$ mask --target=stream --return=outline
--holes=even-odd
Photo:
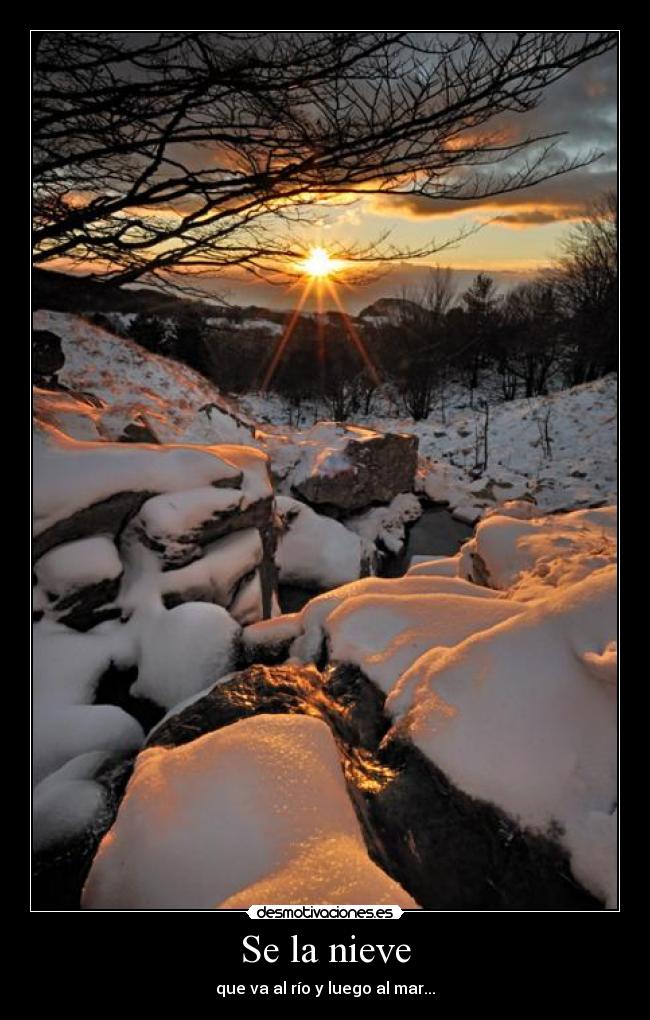
[[[382,562],[379,573],[385,577],[399,577],[406,573],[413,556],[454,556],[462,543],[472,536],[474,530],[467,525],[454,519],[447,508],[438,504],[433,505],[427,502],[423,506],[422,516],[408,528],[407,540],[401,553],[387,555]],[[310,589],[292,585],[280,584],[278,590],[279,601],[283,613],[297,612],[312,598],[321,592],[321,589]]]

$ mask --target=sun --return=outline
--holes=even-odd
[[[321,247],[315,247],[310,250],[309,255],[300,266],[304,273],[314,278],[324,278],[329,276],[340,268],[340,264],[338,260],[331,259],[327,251]]]

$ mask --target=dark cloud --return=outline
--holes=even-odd
[[[609,169],[599,170],[598,163],[553,178],[529,188],[487,198],[471,200],[432,200],[418,194],[380,195],[371,199],[371,210],[383,216],[401,216],[412,219],[428,219],[454,216],[463,213],[480,214],[481,218],[490,219],[493,213],[496,221],[505,224],[532,225],[579,218],[600,195],[617,187],[617,174]],[[511,210],[507,215],[501,210]]]
[[[521,227],[531,225],[543,225],[569,219],[579,219],[583,211],[577,207],[573,209],[564,209],[560,208],[547,211],[543,209],[533,210],[526,210],[508,214],[499,215],[492,218],[491,222],[496,224],[514,227]]]
[[[589,205],[605,191],[617,189],[617,54],[614,50],[582,65],[543,92],[535,109],[523,115],[512,114],[493,119],[487,126],[510,143],[539,136],[560,135],[555,152],[548,157],[547,169],[551,171],[559,166],[562,160],[599,155],[598,159],[589,165],[523,190],[487,199],[460,201],[429,200],[419,195],[379,196],[371,202],[374,211],[386,215],[423,219],[451,216],[467,211],[489,217],[489,213],[498,213],[496,220],[503,225],[520,227],[573,219],[584,214]],[[500,168],[506,172],[517,165],[516,159]],[[513,210],[506,215],[500,211],[505,208]]]

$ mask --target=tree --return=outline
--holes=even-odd
[[[465,325],[467,341],[462,351],[458,352],[460,368],[467,381],[470,392],[470,402],[473,407],[473,394],[479,384],[481,367],[493,350],[498,328],[498,302],[494,280],[485,274],[479,273],[462,297],[465,311]]]
[[[522,380],[526,397],[547,395],[549,378],[558,365],[561,351],[562,318],[557,293],[550,283],[542,279],[519,285],[507,295],[503,305],[503,323],[500,332],[499,365],[504,383],[504,398],[514,398],[516,390],[516,380]]]
[[[563,251],[548,276],[566,319],[566,340],[568,355],[568,381],[573,385],[592,380],[605,373],[616,369],[618,349],[618,237],[617,196],[608,192],[594,203],[588,216],[571,230],[563,244]]]
[[[128,336],[142,346],[151,351],[158,354],[169,354],[168,330],[164,322],[157,316],[140,312],[131,321],[128,328]]]
[[[505,143],[489,124],[501,115],[526,113],[540,102],[544,89],[582,63],[616,46],[616,32],[417,33],[399,32],[92,32],[33,32],[34,258],[37,263],[79,263],[96,276],[122,284],[138,280],[160,285],[237,265],[251,273],[279,274],[284,262],[303,255],[291,234],[292,222],[322,216],[322,203],[374,192],[417,195],[427,199],[476,199],[520,189],[591,161],[595,153],[558,160],[555,137],[524,137]],[[341,254],[359,262],[423,255],[440,248],[434,241],[414,251],[398,250],[385,239]]]
[[[394,305],[392,315],[393,323],[389,328],[392,341],[387,371],[395,378],[407,411],[416,420],[426,419],[431,412],[436,393],[443,388],[446,381],[449,352],[448,345],[449,333],[446,326],[446,317],[455,296],[450,269],[436,266],[421,289],[403,289],[401,301]]]

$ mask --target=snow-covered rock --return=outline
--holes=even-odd
[[[40,782],[33,791],[33,845],[37,852],[61,843],[85,830],[101,812],[105,802],[103,787],[93,779],[98,768],[107,758],[106,752],[92,751],[75,757]]]
[[[255,622],[243,628],[242,635],[242,649],[247,663],[269,663],[280,662],[287,658],[290,644],[302,633],[301,613],[289,613],[280,615],[272,619]]]
[[[616,508],[607,508],[540,517],[528,520],[495,514],[479,523],[474,538],[463,546],[459,570],[462,576],[498,589],[509,589],[512,596],[522,600],[545,596],[550,588],[576,582],[590,573],[616,560]]]
[[[318,514],[303,503],[289,497],[278,496],[276,500],[277,509],[281,522],[281,530],[275,558],[281,582],[316,590],[328,589],[355,579],[359,577],[365,565],[365,548],[359,536],[353,533],[336,520]]]
[[[553,837],[569,851],[575,877],[611,907],[616,905],[617,708],[615,686],[610,682],[616,629],[616,569],[613,565],[596,570],[579,582],[549,590],[547,598],[494,627],[472,635],[452,649],[433,648],[420,657],[403,676],[388,698],[387,711],[400,720],[400,729],[460,788],[472,796],[496,804],[521,826]]]
[[[380,550],[395,555],[401,553],[406,540],[406,526],[417,520],[422,515],[422,508],[419,499],[412,493],[401,493],[394,497],[387,507],[376,507],[346,519],[345,526],[357,534],[368,543],[376,545]]]
[[[241,721],[174,749],[152,747],[140,755],[114,825],[101,844],[84,888],[83,907],[93,909],[249,907],[253,902],[397,903],[404,907],[415,907],[414,901],[370,860],[347,792],[334,741],[325,722],[307,716],[264,716]]]
[[[291,644],[290,652],[292,660],[303,662],[317,661],[321,655],[327,631],[327,620],[337,607],[352,599],[368,596],[379,596],[389,599],[399,599],[410,596],[422,596],[440,593],[471,596],[477,598],[495,598],[495,593],[457,577],[425,576],[394,578],[365,578],[325,593],[309,601],[299,615],[295,626],[299,626],[299,632]],[[275,628],[279,633],[282,627],[281,619],[268,621],[266,632],[269,641]]]
[[[64,364],[65,358],[61,345],[61,338],[51,331],[35,329],[32,334],[32,372],[36,382],[43,381],[50,385],[58,382],[57,376]]]
[[[236,531],[206,546],[202,557],[182,568],[164,571],[160,576],[160,588],[164,604],[169,608],[184,602],[210,602],[229,609],[238,596],[241,585],[255,573],[262,562],[264,553],[262,539],[257,528],[249,528],[241,531]]]
[[[477,598],[474,591],[469,594],[400,594],[398,589],[394,595],[361,595],[347,599],[327,617],[324,628],[327,633],[331,660],[358,665],[368,677],[387,695],[402,674],[428,649],[455,646],[467,637],[487,629],[522,612],[525,607],[517,602],[495,599]]]
[[[127,753],[138,748],[144,739],[142,728],[133,717],[114,705],[97,705],[93,703],[98,682],[113,660],[132,661],[127,636],[119,624],[104,623],[88,634],[80,634],[52,621],[43,620],[34,627],[33,658],[33,782],[37,783],[75,757],[86,752],[101,750]]]
[[[165,612],[157,614],[142,628],[138,678],[131,690],[135,696],[148,698],[168,710],[185,698],[203,689],[212,681],[216,681],[231,670],[236,660],[240,627],[224,608],[204,603],[185,603]]]
[[[389,503],[395,496],[412,490],[417,464],[417,441],[413,436],[329,422],[320,422],[307,431],[293,433],[287,437],[268,432],[258,433],[260,442],[270,455],[274,472],[286,493],[296,495],[314,507],[322,506],[340,513],[351,513],[378,503]]]
[[[115,544],[103,535],[57,546],[36,561],[34,569],[43,596],[37,604],[44,613],[78,630],[88,630],[103,620],[119,615],[119,609],[111,606],[118,593],[123,567]]]

